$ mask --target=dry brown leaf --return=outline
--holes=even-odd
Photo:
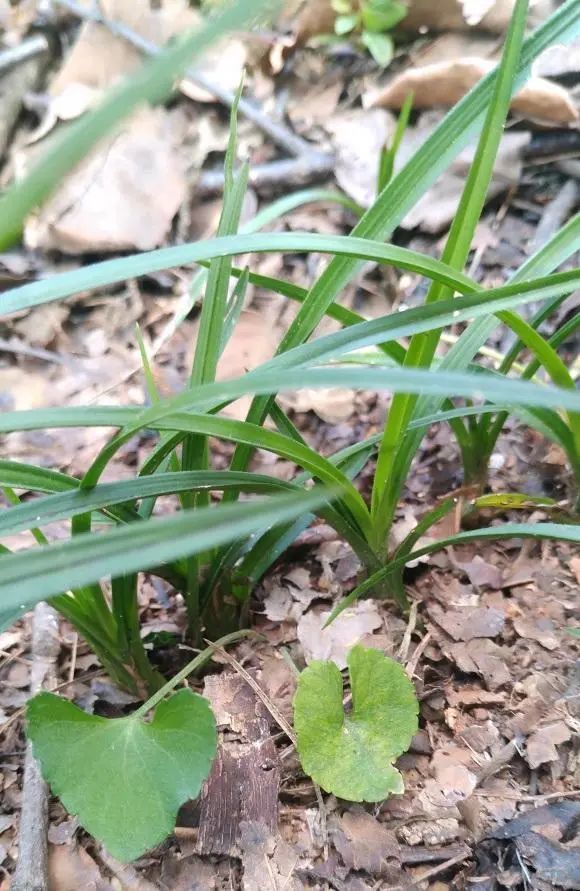
[[[217,380],[225,380],[238,377],[255,368],[272,357],[276,350],[279,340],[278,332],[274,326],[264,324],[264,317],[254,310],[247,310],[242,312],[232,335],[218,363]],[[224,409],[225,415],[241,420],[245,419],[251,400],[249,396],[238,400]]]
[[[431,763],[434,778],[426,781],[424,788],[419,798],[427,809],[434,808],[454,808],[456,804],[469,798],[476,787],[477,781],[475,773],[468,768],[474,766],[471,757],[471,753],[466,749],[452,746],[446,749],[440,749],[434,753]]]
[[[468,577],[470,582],[477,588],[483,587],[500,588],[502,581],[502,571],[496,566],[487,562],[480,556],[476,555],[472,561],[466,562],[457,562],[456,565],[464,571]]]
[[[488,59],[474,57],[451,60],[410,69],[397,76],[385,87],[362,98],[366,108],[382,107],[399,110],[409,93],[413,93],[413,104],[415,108],[450,107],[457,102],[487,74],[495,67],[495,63]],[[564,87],[539,77],[532,77],[512,100],[512,110],[521,116],[560,125],[572,123],[578,120],[579,114],[570,94]]]
[[[169,114],[163,109],[145,108],[124,125],[123,129],[100,146],[64,181],[55,195],[26,225],[25,236],[28,246],[45,250],[56,249],[68,253],[99,252],[127,250],[149,250],[162,243],[186,194],[187,186],[180,146],[183,133],[183,120],[180,114]]]
[[[337,159],[335,172],[338,183],[349,196],[367,208],[376,198],[377,174],[381,149],[392,133],[395,125],[393,117],[383,109],[364,109],[334,115],[325,126],[331,136]],[[408,229],[419,227],[424,231],[437,234],[445,229],[453,219],[465,184],[465,179],[475,155],[475,146],[469,146],[460,153],[447,170],[414,206],[401,223],[402,227]],[[522,166],[521,151],[529,143],[530,135],[524,132],[509,132],[504,135],[501,141],[487,198],[492,199],[520,181]],[[425,112],[415,125],[406,129],[396,160],[395,171],[399,171],[432,133],[443,116],[438,112]]]
[[[369,601],[362,601],[351,608],[343,611],[329,627],[324,630],[324,626],[330,615],[330,611],[310,612],[303,615],[298,623],[297,636],[302,647],[307,664],[315,660],[333,660],[341,670],[347,666],[347,652],[364,638],[366,645],[372,646],[372,633],[382,626],[382,620],[376,605]]]
[[[530,617],[514,618],[514,627],[518,635],[523,638],[537,641],[541,646],[550,651],[556,650],[560,645],[560,641],[555,632],[553,623],[549,619],[541,618],[535,620]]]
[[[70,84],[81,84],[101,92],[142,64],[142,54],[120,37],[115,37],[106,27],[90,22],[84,25],[74,46],[51,85],[50,94],[57,98]],[[161,45],[199,23],[201,17],[186,0],[166,0],[162,3],[151,3],[147,0],[102,0],[103,13],[112,20],[123,24],[149,41]],[[227,89],[236,90],[246,59],[246,51],[241,41],[233,38],[216,46],[197,62],[197,71],[207,73],[209,79]],[[182,85],[185,93],[197,101],[214,101],[214,97],[188,81]]]
[[[336,424],[346,421],[352,416],[355,408],[355,395],[353,391],[344,389],[316,390],[306,388],[294,393],[282,394],[279,398],[280,405],[287,410],[291,409],[297,413],[305,413],[312,410],[319,418],[327,423]]]
[[[51,83],[50,96],[57,97],[72,84],[80,84],[97,91],[104,91],[125,75],[142,65],[142,54],[125,40],[114,36],[105,26],[87,21],[83,26],[73,47]],[[166,0],[161,4],[153,4],[146,0],[101,0],[101,7],[106,17],[125,25],[146,39],[161,45],[173,37],[194,26],[199,20],[199,15],[189,7],[187,0]],[[90,6],[92,0],[83,0],[84,4]]]
[[[506,659],[505,651],[489,639],[479,639],[471,641],[467,644],[462,642],[456,643],[444,648],[445,653],[456,663],[460,670],[466,673],[474,673],[480,675],[484,680],[488,689],[495,691],[509,682],[511,678],[505,663]]]
[[[577,556],[570,559],[570,570],[574,575],[579,585],[580,583],[580,557]]]
[[[454,217],[465,185],[466,176],[475,156],[475,146],[470,146],[463,150],[453,162],[448,169],[414,206],[401,223],[404,229],[413,229],[419,227],[424,231],[435,235],[447,229]],[[520,182],[522,167],[522,150],[529,142],[531,134],[523,132],[509,132],[503,136],[497,156],[492,179],[487,196],[488,201]],[[406,162],[432,131],[439,116],[429,111],[419,120],[417,127],[409,130],[404,139],[398,156],[396,170]]]
[[[96,863],[83,847],[75,845],[50,845],[49,850],[49,869],[50,887],[62,891],[78,891],[82,889],[89,891],[110,891],[113,886],[103,878]]]
[[[16,366],[0,368],[0,410],[9,411],[21,411],[36,408],[47,404],[47,395],[50,382],[45,375],[35,373]]]
[[[564,721],[557,721],[549,725],[540,728],[530,735],[526,744],[526,758],[530,767],[534,769],[545,763],[557,761],[558,757],[557,745],[567,742],[572,738],[572,732]]]
[[[505,625],[505,616],[503,612],[494,608],[486,607],[477,608],[467,607],[462,607],[454,609],[443,609],[433,604],[429,609],[429,615],[440,627],[456,641],[470,641],[477,638],[492,638],[500,634]]]
[[[358,808],[344,813],[334,824],[332,828],[333,843],[347,868],[356,871],[363,870],[372,875],[385,875],[393,866],[391,861],[399,859],[400,849],[393,831],[388,829],[371,815]]]
[[[30,345],[44,347],[49,345],[61,335],[63,322],[68,318],[70,312],[69,307],[60,303],[51,303],[37,307],[31,311],[23,318],[12,323],[12,329]]]

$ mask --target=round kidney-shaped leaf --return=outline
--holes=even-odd
[[[160,842],[173,830],[178,809],[185,801],[198,796],[216,753],[217,737],[214,717],[207,700],[189,690],[182,690],[159,704],[149,724],[136,716],[110,720],[87,714],[71,703],[52,694],[42,693],[31,700],[27,708],[28,734],[45,778],[70,813],[78,816],[81,824],[119,860],[126,862],[136,858]]]
[[[298,750],[303,768],[324,790],[346,800],[374,802],[403,791],[403,778],[392,762],[407,750],[418,727],[418,704],[413,685],[401,665],[377,651],[357,645],[349,652],[348,661],[353,709],[346,715],[343,706],[343,686],[341,673],[333,662],[313,662],[301,673],[294,701],[294,719]]]

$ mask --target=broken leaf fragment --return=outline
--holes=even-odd
[[[400,794],[404,789],[402,775],[393,765],[394,760],[405,752],[418,728],[418,703],[413,686],[401,665],[376,650],[357,645],[349,652],[348,663],[353,708],[346,714],[343,707],[343,686],[341,673],[333,662],[314,661],[301,673],[294,701],[294,721],[297,738],[297,747],[303,769],[326,791],[350,801],[380,801],[392,794]]]
[[[215,721],[209,703],[202,697],[189,690],[182,690],[159,704],[152,720],[147,723],[135,716],[112,720],[87,714],[72,703],[50,693],[42,693],[31,700],[27,708],[28,734],[45,779],[71,814],[78,815],[80,823],[107,848],[110,854],[124,862],[133,860],[161,842],[173,829],[179,807],[188,800],[197,797],[208,774],[216,752],[217,740]]]

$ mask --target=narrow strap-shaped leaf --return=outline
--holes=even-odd
[[[33,604],[69,589],[93,583],[104,577],[145,570],[162,563],[203,551],[239,538],[267,525],[285,522],[319,507],[332,493],[314,492],[276,496],[266,501],[212,507],[192,512],[182,512],[174,516],[151,519],[125,527],[119,527],[104,535],[79,535],[67,541],[32,550],[0,556],[0,610],[5,611],[20,608],[23,612]]]

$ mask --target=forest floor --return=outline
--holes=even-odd
[[[355,586],[360,568],[348,547],[320,522],[303,534],[253,593],[249,625],[261,634],[218,656],[198,688],[211,700],[220,727],[221,751],[201,800],[182,809],[174,836],[129,868],[113,860],[52,798],[48,834],[52,891],[87,889],[286,889],[515,889],[580,888],[580,845],[574,834],[580,822],[580,649],[570,630],[577,627],[580,556],[562,543],[489,542],[437,552],[406,571],[409,616],[383,601],[361,601],[320,634],[333,603]],[[496,58],[505,21],[487,32],[464,24],[459,30],[405,35],[386,74],[356,48],[305,45],[316,28],[290,13],[275,31],[236,39],[203,70],[220,89],[235,89],[243,64],[249,65],[248,88],[269,121],[285,121],[278,143],[253,120],[240,116],[240,156],[250,157],[254,171],[244,210],[245,221],[276,197],[313,184],[342,189],[362,206],[373,200],[380,149],[394,129],[396,80],[423,66],[477,57]],[[170,107],[143,111],[82,170],[69,178],[42,211],[27,223],[23,243],[0,257],[0,289],[127,251],[211,236],[221,208],[216,175],[228,138],[228,108],[186,83]],[[0,410],[67,404],[142,404],[147,400],[135,337],[136,322],[154,353],[155,375],[161,393],[176,393],[187,380],[197,333],[197,317],[186,304],[192,268],[180,268],[0,320]],[[353,805],[318,792],[303,772],[283,725],[291,720],[295,672],[314,658],[332,658],[343,669],[347,650],[358,640],[403,662],[420,696],[421,729],[399,763],[406,791],[377,806]],[[580,81],[579,45],[539,66],[557,92],[544,104],[515,115],[502,143],[494,190],[477,233],[469,273],[486,286],[498,285],[577,210],[580,168],[575,87]],[[43,4],[24,3],[5,11],[5,47],[21,47],[34,36],[50,34],[49,48],[0,74],[0,134],[4,184],[28,165],[60,125],[88,108],[103,88],[136,64],[136,52],[102,25],[79,26],[76,16],[59,14],[59,52],[47,25],[31,33]],[[23,714],[30,682],[31,618],[0,634],[0,890],[7,890],[17,854],[24,749]],[[283,400],[301,434],[324,455],[379,431],[391,397],[364,392],[304,391]],[[571,483],[563,453],[514,418],[509,420],[493,459],[488,491],[548,495],[566,503]],[[423,513],[451,492],[463,496],[460,455],[447,427],[438,424],[424,438],[399,508],[395,533],[404,536]],[[220,366],[221,377],[237,376],[272,355],[294,311],[284,300],[254,288]],[[62,622],[57,689],[80,706],[111,718],[126,713],[134,701],[111,685],[81,638]],[[82,475],[112,431],[85,429],[11,434],[2,443],[2,456]],[[141,624],[162,669],[171,670],[186,662],[184,606],[168,585],[144,576],[140,592]],[[469,156],[464,154],[396,233],[395,242],[438,256],[454,212]],[[417,276],[367,264],[341,301],[368,317],[421,303],[426,284]],[[345,235],[356,221],[350,210],[319,202],[294,210],[271,228]],[[444,112],[431,75],[416,78],[416,108],[398,160],[403,163]],[[253,258],[253,270],[308,286],[328,260],[304,254]],[[143,436],[127,444],[107,471],[107,479],[129,479],[153,446],[152,437]],[[146,31],[154,14],[144,2],[115,0],[110,17]],[[296,468],[266,452],[256,454],[252,468],[289,480]],[[225,468],[231,447],[215,442],[213,464]],[[554,327],[579,309],[574,296],[562,306]],[[455,76],[448,70],[438,86],[454,100]],[[287,135],[298,137],[308,151],[288,156]],[[509,346],[505,338],[489,343],[490,361]],[[65,523],[48,527],[51,540],[68,536]],[[564,344],[564,357],[574,363],[579,340]],[[31,545],[27,535],[3,543],[15,548]],[[360,490],[368,495],[370,469],[359,477]],[[244,417],[247,404],[237,403],[236,417]]]

